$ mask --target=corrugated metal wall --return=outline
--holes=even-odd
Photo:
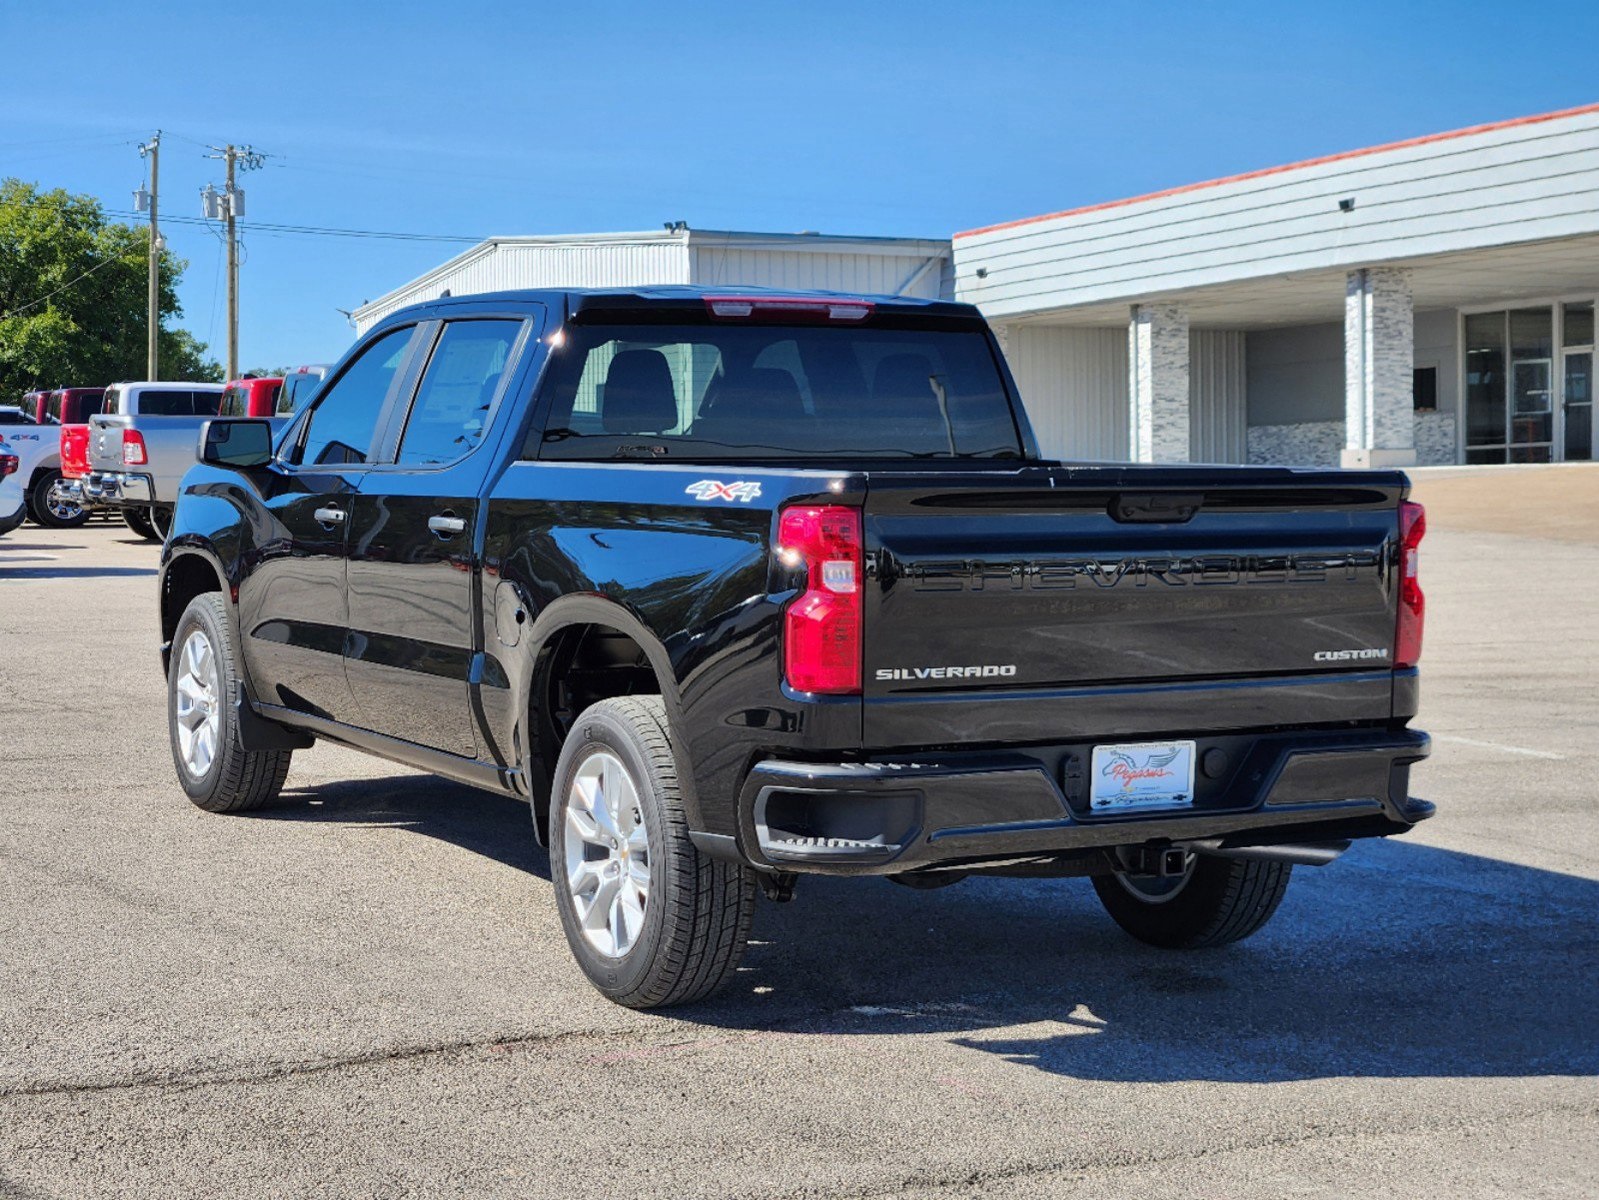
[[[689,253],[681,239],[648,242],[607,241],[603,242],[537,243],[498,242],[474,249],[358,313],[357,327],[362,332],[392,312],[407,305],[438,298],[447,287],[455,296],[509,289],[578,287],[617,287],[689,283]]]
[[[1042,453],[1047,457],[1070,459],[1126,460],[1129,452],[1127,335],[1125,329],[1011,326],[1006,337],[1006,355],[1019,388]]]
[[[913,275],[917,276],[902,294],[933,299],[949,296],[950,276],[947,256],[921,256],[819,251],[786,252],[762,248],[719,247],[696,243],[692,248],[694,284],[704,286],[750,286],[893,294]]]
[[[1247,461],[1247,425],[1245,336],[1242,331],[1190,330],[1190,451],[1192,462],[1242,463]]]

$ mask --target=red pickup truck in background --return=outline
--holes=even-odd
[[[45,407],[51,393],[47,390],[37,390],[24,393],[20,407],[36,425],[45,423]]]
[[[249,417],[270,418],[274,416],[277,400],[284,381],[282,377],[236,379],[229,382],[224,392],[218,415],[222,417]]]
[[[100,411],[105,393],[104,387],[70,387],[25,395],[25,405],[38,395],[36,420],[42,425],[59,425],[59,455],[42,457],[28,482],[29,509],[36,521],[52,527],[69,528],[84,524],[91,510],[84,503],[78,481],[87,471],[88,416]]]

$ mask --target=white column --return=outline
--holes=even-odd
[[[1413,399],[1414,335],[1412,298],[1408,271],[1399,268],[1377,267],[1350,272],[1346,280],[1345,333],[1346,433],[1341,465],[1348,467],[1414,466],[1415,462]]]
[[[1133,305],[1129,327],[1129,373],[1130,455],[1135,462],[1188,462],[1190,458],[1190,383],[1189,320],[1185,306],[1174,303]]]

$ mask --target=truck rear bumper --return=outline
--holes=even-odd
[[[153,499],[151,477],[143,474],[116,472],[91,471],[81,481],[81,496],[88,502],[93,504],[117,506],[124,505],[149,505]]]
[[[1428,736],[1415,730],[1288,732],[1195,738],[1210,767],[1196,782],[1192,807],[1110,814],[1089,812],[1083,764],[1091,759],[1092,743],[1009,751],[968,751],[831,763],[768,760],[755,765],[740,792],[740,841],[744,857],[758,865],[785,871],[833,874],[889,874],[931,867],[1088,853],[1117,847],[1204,842],[1231,847],[1376,836],[1404,832],[1434,812],[1432,804],[1408,796],[1410,767],[1431,752]]]

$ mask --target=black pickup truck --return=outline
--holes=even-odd
[[[295,750],[320,737],[530,802],[570,945],[587,976],[611,999],[639,1008],[700,999],[728,978],[746,942],[757,893],[787,900],[799,874],[875,875],[930,888],[976,873],[1089,877],[1112,918],[1137,939],[1171,948],[1222,944],[1254,933],[1275,911],[1294,865],[1330,862],[1354,838],[1403,833],[1434,810],[1407,786],[1430,742],[1412,729],[1424,602],[1415,575],[1423,519],[1402,473],[1042,461],[997,343],[973,307],[901,298],[660,289],[516,293],[443,300],[397,312],[364,336],[279,436],[263,421],[211,421],[180,492],[159,583],[173,753],[181,786],[201,808],[234,813],[275,798]]]

